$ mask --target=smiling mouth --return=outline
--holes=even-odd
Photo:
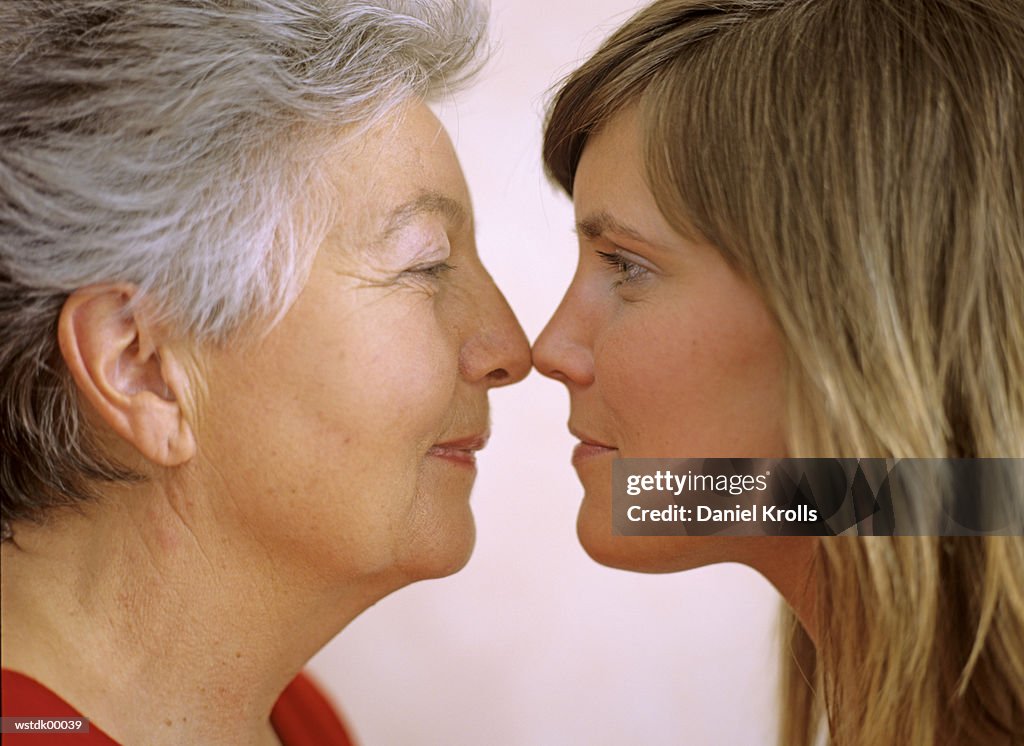
[[[476,467],[476,452],[483,449],[486,445],[489,437],[488,432],[456,440],[448,441],[434,445],[428,450],[427,455],[442,459],[454,464],[467,467]]]

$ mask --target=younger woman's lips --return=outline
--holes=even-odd
[[[594,458],[609,454],[617,453],[617,449],[597,443],[582,441],[575,446],[572,456],[572,462],[574,466],[578,466],[587,461]]]

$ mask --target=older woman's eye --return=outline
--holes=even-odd
[[[438,278],[455,268],[455,267],[446,261],[424,267],[413,270],[414,271],[425,276],[433,278]]]
[[[613,252],[597,251],[596,253],[604,263],[611,267],[616,271],[617,277],[613,284],[613,288],[624,284],[631,283],[644,278],[649,273],[648,269],[636,263],[629,260],[617,252]]]
[[[446,261],[440,261],[432,264],[411,268],[402,273],[404,276],[419,280],[433,281],[438,280],[455,267]]]

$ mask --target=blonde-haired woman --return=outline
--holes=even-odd
[[[570,428],[581,441],[572,458],[585,489],[577,530],[588,553],[605,564],[646,572],[675,571],[722,561],[744,561],[770,579],[788,603],[791,634],[784,648],[782,744],[811,744],[826,730],[833,745],[1024,743],[1024,541],[1020,537],[718,538],[612,536],[610,463],[617,457],[1024,457],[1024,6],[1017,0],[812,0],[662,0],[640,11],[563,84],[550,110],[543,151],[548,171],[574,200],[580,244],[579,268],[561,305],[533,348],[536,368],[567,385],[571,399]]]

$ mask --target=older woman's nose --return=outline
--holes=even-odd
[[[594,380],[593,354],[586,333],[586,319],[573,302],[571,289],[533,345],[532,354],[532,365],[543,375],[559,381],[569,386],[589,386]]]
[[[477,297],[474,310],[479,322],[474,333],[463,346],[460,364],[464,376],[472,381],[483,381],[493,387],[512,384],[524,379],[531,369],[531,355],[528,339],[505,298],[495,284],[488,277],[487,286]]]

